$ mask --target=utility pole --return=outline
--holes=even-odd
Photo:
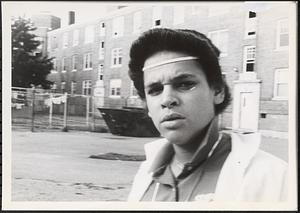
[[[31,127],[31,131],[34,132],[34,122],[35,112],[34,114],[35,106],[35,89],[33,86],[32,90],[33,88],[32,93],[32,114]]]

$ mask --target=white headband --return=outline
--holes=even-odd
[[[167,60],[154,64],[144,67],[143,67],[142,71],[144,71],[148,69],[152,68],[166,64],[177,62],[181,61],[192,60],[198,59],[198,57],[191,56],[187,56],[185,57],[181,57]]]

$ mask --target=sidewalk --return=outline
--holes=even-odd
[[[145,143],[155,140],[156,138],[135,138],[131,137],[115,136],[109,133],[73,132],[28,132],[12,131],[12,201],[125,201],[129,192],[133,178],[141,162],[139,161],[127,161],[95,159],[89,158],[89,156],[111,152],[129,155],[144,155],[143,147]],[[270,152],[287,161],[287,140],[271,138],[263,138],[262,149]]]

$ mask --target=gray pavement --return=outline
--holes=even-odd
[[[144,154],[143,147],[145,143],[155,140],[156,138],[139,138],[116,136],[106,133],[76,132],[32,132],[12,131],[12,201],[125,201],[129,192],[133,178],[141,162],[137,161],[126,161],[93,159],[88,156],[111,152],[129,155],[140,155]],[[261,148],[285,160],[288,159],[287,154],[288,144],[287,140],[271,138],[264,138]]]

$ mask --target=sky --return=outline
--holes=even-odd
[[[106,14],[106,6],[110,3],[106,2],[105,4],[100,2],[49,2],[37,1],[33,2],[27,1],[22,2],[7,2],[9,9],[6,10],[6,12],[13,16],[24,16],[29,19],[32,15],[41,14],[41,13],[46,14],[53,15],[61,18],[61,26],[66,26],[68,23],[68,11],[75,11],[75,23],[81,23],[86,22],[100,18]]]

